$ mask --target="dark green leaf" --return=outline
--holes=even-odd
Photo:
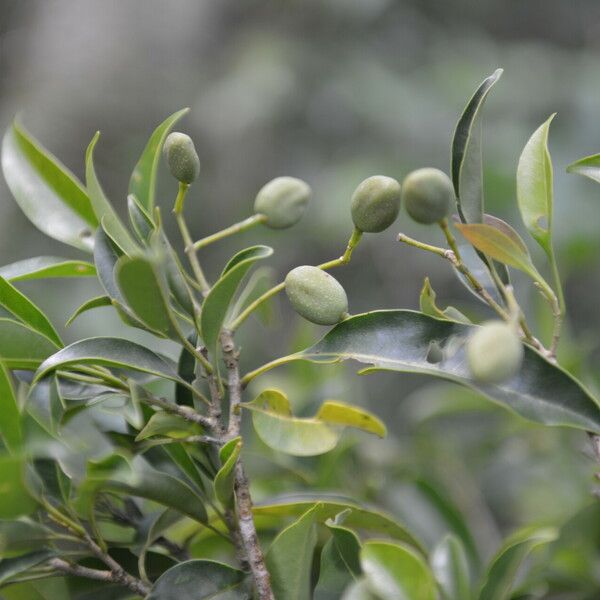
[[[136,437],[136,441],[141,441],[150,437],[158,435],[178,439],[183,438],[202,433],[202,429],[196,424],[185,420],[181,417],[176,415],[164,412],[158,412],[153,415],[145,426]]]
[[[77,317],[86,312],[100,307],[112,306],[112,302],[109,296],[104,295],[93,298],[85,302],[75,310],[73,314],[69,318],[66,323],[66,326],[70,326]]]
[[[35,331],[28,326],[9,319],[0,318],[0,360],[10,369],[36,369],[42,361],[55,352],[59,348],[51,340]]]
[[[115,246],[103,229],[99,227],[96,233],[94,248],[94,260],[99,281],[109,297],[116,300],[121,304],[124,304],[124,299],[119,289],[115,280],[114,269],[117,262],[122,254]]]
[[[184,346],[182,348],[178,362],[177,372],[180,378],[191,385],[195,378],[195,371],[196,363],[195,358]],[[175,400],[178,405],[182,405],[193,406],[193,396],[189,388],[178,384],[177,383],[175,393]],[[197,335],[195,331],[186,338],[195,348],[197,344]]]
[[[600,154],[597,154],[585,157],[571,164],[567,168],[567,172],[570,173],[580,174],[596,182],[600,182]]]
[[[30,569],[46,561],[54,555],[55,551],[45,550],[38,551],[12,558],[7,558],[0,561],[0,586],[10,582],[12,578],[24,574]]]
[[[2,166],[5,178],[17,202],[25,214],[34,225],[48,236],[86,251],[92,250],[93,232],[98,224],[86,192],[81,184],[72,173],[44,148],[18,124],[14,122],[5,135],[2,148]]]
[[[242,447],[242,441],[240,437],[236,437],[225,444],[220,450],[219,455],[222,465],[217,474],[214,480],[214,485],[215,495],[221,504],[227,507],[231,506],[233,502],[233,498],[235,474],[235,469]]]
[[[446,535],[434,549],[430,558],[430,562],[433,573],[442,591],[443,595],[446,600],[467,600],[470,596],[470,583],[468,563],[464,548],[460,540],[456,537],[452,535]]]
[[[0,520],[0,556],[11,555],[16,552],[18,553],[38,550],[45,545],[53,536],[53,532],[35,521],[21,516],[20,520]]]
[[[0,455],[0,519],[13,519],[23,515],[29,514],[35,510],[36,504],[29,493],[25,485],[25,464],[22,458],[14,456]]]
[[[178,257],[163,231],[155,236],[158,245],[162,248],[164,254],[164,269],[167,283],[173,297],[182,308],[188,315],[195,315],[194,304],[192,297],[193,294],[186,282],[183,274],[184,270]]]
[[[10,373],[3,363],[0,360],[0,433],[5,444],[10,451],[14,452],[21,446],[22,438],[20,415],[18,404]]]
[[[55,278],[88,277],[96,275],[95,266],[89,262],[46,256],[41,256],[16,262],[0,268],[0,275],[9,281],[15,282],[17,281],[47,278]]]
[[[131,225],[137,235],[140,242],[144,243],[148,241],[151,235],[155,230],[155,226],[152,219],[141,205],[135,195],[129,193],[127,200],[128,211]]]

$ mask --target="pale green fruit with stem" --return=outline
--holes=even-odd
[[[285,281],[285,291],[295,311],[307,320],[320,325],[332,325],[337,323],[348,315],[348,302],[346,292],[340,283],[328,273],[314,266],[298,266],[287,274]]]
[[[408,174],[402,184],[402,201],[409,215],[415,221],[422,224],[433,224],[441,221],[448,216],[451,206],[455,199],[455,195],[453,185],[450,179],[443,171],[433,168],[421,168]]]
[[[197,179],[200,169],[200,162],[193,142],[189,135],[178,132],[172,132],[166,139],[163,148],[163,152],[167,162],[170,171],[174,178],[180,182],[188,185],[192,183]]]
[[[362,232],[373,233],[382,232],[393,224],[399,214],[401,199],[401,187],[399,182],[391,177],[376,175],[368,178],[361,182],[353,194],[351,204],[351,214],[355,227]]]
[[[283,176],[274,179],[265,184],[257,194],[254,205],[254,212],[264,216],[264,225],[274,229],[284,229],[292,226],[301,219],[306,209],[312,194],[310,186],[301,179],[287,176]]]

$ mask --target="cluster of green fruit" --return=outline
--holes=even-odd
[[[389,228],[395,221],[403,204],[412,220],[425,225],[439,223],[446,219],[455,200],[454,188],[450,179],[443,171],[433,168],[420,168],[408,174],[401,185],[395,178],[379,175],[369,177],[359,184],[351,198],[351,214],[355,229],[359,233],[379,233]],[[294,310],[307,320],[320,325],[334,325],[348,317],[348,299],[343,286],[330,274],[315,266],[304,265],[292,269],[285,278],[285,291]],[[466,354],[469,367],[474,378],[483,383],[499,383],[512,377],[519,369],[522,361],[523,347],[514,325],[500,321],[491,321],[483,325],[468,341]],[[277,229],[289,228],[301,219],[310,199],[311,187],[302,180],[291,177],[278,177],[267,183],[257,194],[254,205],[255,213],[264,216],[264,225]],[[171,133],[165,142],[164,151],[172,175],[183,184],[189,185],[198,177],[200,164],[192,139],[184,133]]]

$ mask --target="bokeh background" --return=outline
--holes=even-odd
[[[451,135],[461,109],[479,82],[501,65],[506,71],[486,103],[484,134],[486,208],[523,230],[515,206],[515,170],[520,151],[534,128],[556,111],[549,145],[554,162],[556,239],[570,313],[560,361],[593,389],[599,388],[600,186],[565,173],[567,163],[600,150],[600,4],[595,0],[396,0],[169,0],[0,0],[0,129],[6,129],[14,115],[77,174],[82,177],[84,149],[96,130],[103,131],[96,153],[97,169],[108,195],[123,214],[129,174],[153,127],[183,105],[192,108],[181,127],[195,139],[203,169],[189,201],[189,222],[196,238],[248,216],[257,190],[272,177],[291,174],[309,181],[315,196],[307,217],[293,229],[280,232],[259,229],[206,250],[201,256],[209,274],[215,277],[230,254],[259,240],[276,248],[272,264],[277,279],[297,264],[314,264],[340,255],[351,229],[348,200],[355,186],[368,175],[384,174],[401,179],[409,170],[426,165],[448,170]],[[589,547],[598,547],[600,525],[592,494],[594,465],[584,435],[533,426],[473,395],[450,385],[407,375],[356,376],[351,364],[327,370],[300,365],[272,374],[272,379],[287,386],[298,413],[309,412],[325,397],[349,398],[388,419],[392,435],[384,442],[350,438],[338,454],[318,463],[318,475],[307,479],[312,463],[297,461],[298,486],[342,489],[382,506],[409,521],[430,544],[463,518],[482,554],[490,555],[503,535],[520,525],[546,523],[562,526],[586,507],[596,517],[578,528],[566,559],[557,549],[556,581],[578,574],[582,586],[600,590],[600,565]],[[444,262],[394,242],[398,230],[432,243],[442,241],[437,231],[414,225],[402,214],[396,225],[383,234],[366,236],[349,267],[335,273],[348,290],[352,312],[395,307],[417,308],[422,279],[428,274],[442,304],[450,303],[476,318],[488,314],[460,285]],[[295,318],[283,298],[278,301],[272,325],[253,323],[242,334],[247,368],[313,341],[324,332]],[[43,236],[25,219],[0,179],[0,264],[42,254],[75,256],[75,252]],[[82,301],[99,293],[92,283],[48,282],[22,286],[61,324]],[[129,335],[109,309],[100,309],[81,318],[65,335],[66,340],[97,334]],[[517,277],[518,293],[532,321],[547,335],[548,314],[526,282]],[[177,187],[163,168],[159,200],[167,217]],[[267,473],[275,463],[256,458],[254,469]],[[440,496],[457,513],[451,518],[436,505]],[[262,492],[282,491],[265,476]]]

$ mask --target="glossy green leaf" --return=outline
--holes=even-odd
[[[294,456],[312,456],[328,452],[336,446],[341,436],[344,427],[357,428],[383,437],[386,433],[385,425],[376,417],[368,412],[337,401],[325,401],[313,418],[293,418],[287,396],[278,390],[265,390],[251,403],[242,404],[244,408],[251,410],[254,428],[261,439],[271,448]]]
[[[0,434],[6,446],[11,452],[15,452],[21,445],[22,441],[22,437],[20,413],[16,395],[10,373],[4,364],[0,360]]]
[[[379,597],[399,600],[437,600],[437,588],[430,569],[421,557],[412,550],[404,546],[388,541],[370,541],[365,543],[361,551],[361,565],[367,579],[369,586]]]
[[[11,282],[48,278],[92,277],[96,275],[95,266],[89,262],[46,256],[41,256],[23,260],[5,266],[0,268],[0,276]]]
[[[522,218],[526,227],[531,235],[546,252],[550,253],[552,230],[553,204],[553,173],[552,164],[548,148],[548,135],[550,125],[555,115],[553,115],[535,131],[526,144],[520,157],[517,169],[517,199]]]
[[[351,359],[370,365],[363,373],[381,370],[421,373],[443,378],[477,390],[487,397],[528,419],[548,425],[561,425],[592,431],[600,431],[600,406],[586,389],[559,366],[549,362],[533,349],[525,346],[523,363],[518,374],[510,380],[494,385],[484,385],[472,379],[466,361],[463,341],[475,330],[474,326],[439,320],[409,310],[383,310],[354,316],[337,325],[311,348],[290,356],[288,360],[307,360],[322,363]],[[434,364],[427,362],[426,357],[432,340],[436,340],[446,351],[444,360]]]
[[[57,350],[58,346],[45,336],[37,332],[26,325],[6,318],[0,318],[0,359],[8,369],[36,369],[40,363]]]
[[[135,167],[132,173],[129,185],[129,194],[134,194],[149,214],[154,208],[157,171],[161,155],[162,146],[167,136],[171,129],[178,120],[190,110],[186,108],[171,115],[154,130]]]
[[[60,424],[64,416],[66,408],[64,399],[57,381],[57,377],[53,376],[45,379],[37,385],[32,387],[27,398],[26,408],[28,413],[49,433],[54,436],[57,436]]]
[[[76,309],[66,322],[66,326],[70,326],[74,321],[78,317],[82,314],[96,308],[104,307],[108,306],[112,306],[112,302],[109,296],[104,295],[102,296],[94,297],[84,303]]]
[[[134,194],[128,194],[127,203],[130,223],[140,242],[144,243],[148,241],[151,235],[155,230],[155,226],[152,219],[142,206],[137,198]]]
[[[49,529],[32,519],[26,517],[22,517],[17,520],[0,520],[0,557],[17,553],[23,553],[38,550],[46,545],[53,536],[53,531]]]
[[[140,441],[158,435],[178,439],[184,438],[202,433],[202,429],[196,424],[185,420],[181,417],[176,415],[164,412],[156,412],[136,437],[136,441]]]
[[[341,600],[384,600],[380,597],[375,595],[370,588],[367,579],[363,577],[347,588],[341,598]]]
[[[235,469],[242,447],[242,441],[240,437],[236,437],[225,444],[220,450],[219,455],[222,465],[217,474],[214,480],[214,485],[215,495],[221,504],[227,507],[231,506],[233,502],[233,498],[235,475]]]
[[[25,464],[22,458],[16,456],[0,455],[0,519],[14,519],[20,516],[32,513],[36,507],[36,503],[31,496],[25,485]]]
[[[558,533],[555,529],[546,528],[540,529],[530,528],[518,532],[508,538],[491,562],[484,579],[484,583],[478,596],[479,600],[503,600],[509,596],[514,584],[516,574],[526,557],[538,546],[552,542],[558,537]]]
[[[94,254],[94,261],[99,281],[109,297],[116,300],[121,304],[125,303],[124,299],[120,291],[115,279],[114,269],[117,262],[123,253],[117,248],[104,231],[102,227],[99,227],[95,235]]]
[[[446,535],[433,550],[430,559],[431,568],[445,600],[466,600],[471,597],[470,588],[470,580],[468,563],[464,547],[459,539],[453,535]]]
[[[74,175],[18,124],[14,122],[5,134],[2,147],[2,167],[7,184],[20,207],[32,223],[48,236],[83,250],[92,251],[93,231],[99,225],[86,192]]]
[[[318,504],[308,509],[301,517],[278,534],[272,543],[265,557],[267,568],[271,576],[271,583],[274,595],[279,600],[311,600],[311,571],[314,553],[317,541],[316,523],[319,511]]]
[[[166,571],[156,582],[151,593],[147,596],[146,600],[246,600],[250,597],[249,586],[244,573],[225,564],[208,560],[191,560],[179,564]]]
[[[201,331],[206,346],[214,358],[220,333],[231,302],[243,278],[256,261],[269,257],[273,252],[272,248],[265,246],[254,246],[241,251],[234,256],[226,266],[218,281],[213,285],[202,306],[201,321]]]
[[[499,79],[503,73],[503,69],[498,69],[483,81],[467,104],[456,126],[452,144],[452,178],[457,199],[457,208],[462,221],[466,223],[479,223],[483,221],[484,205],[481,145],[481,112],[486,99],[492,87]]]
[[[96,175],[94,164],[94,150],[100,136],[100,132],[96,132],[86,151],[85,158],[86,185],[90,201],[98,222],[103,223],[106,232],[116,245],[117,244],[124,253],[131,255],[137,251],[137,247],[131,238],[128,232],[122,223],[104,192]]]
[[[600,154],[596,154],[594,155],[588,156],[578,160],[567,167],[567,172],[581,175],[600,183]]]
[[[10,312],[24,323],[40,333],[44,335],[58,346],[64,345],[58,334],[46,315],[29,299],[4,278],[0,277],[0,305]]]
[[[432,317],[447,320],[456,321],[464,323],[470,323],[470,320],[457,309],[449,305],[445,310],[440,309],[436,303],[436,298],[437,296],[431,285],[428,277],[426,277],[421,291],[419,300],[421,312]]]
[[[30,569],[39,565],[45,562],[50,558],[55,555],[55,552],[50,550],[40,550],[12,558],[7,558],[0,560],[0,586],[5,585],[15,578],[25,573]]]

